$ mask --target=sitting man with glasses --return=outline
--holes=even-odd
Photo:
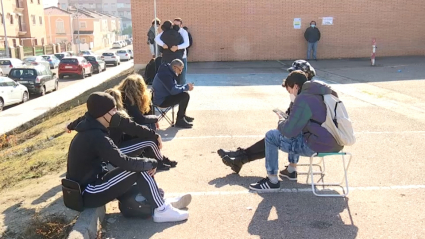
[[[186,111],[189,101],[190,97],[187,91],[192,91],[194,87],[193,83],[189,83],[184,85],[178,85],[177,82],[178,75],[182,73],[184,67],[184,63],[180,59],[176,59],[169,63],[165,63],[160,66],[152,84],[153,90],[154,91],[153,102],[157,106],[166,108],[178,104],[179,108],[177,115],[177,120],[175,126],[182,128],[192,128],[192,122],[195,119],[186,115]]]

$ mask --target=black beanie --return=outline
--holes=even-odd
[[[87,108],[88,112],[92,117],[97,118],[101,117],[107,113],[115,107],[116,107],[116,102],[114,98],[109,94],[102,92],[94,92],[88,97],[87,104]]]

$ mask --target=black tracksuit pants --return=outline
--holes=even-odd
[[[190,97],[189,93],[185,92],[183,92],[176,95],[171,95],[167,96],[163,102],[158,106],[163,107],[168,107],[173,106],[178,104],[179,105],[179,109],[177,113],[177,119],[181,119],[186,115],[186,111],[190,98]]]
[[[153,138],[139,138],[129,139],[122,142],[118,145],[118,147],[122,153],[131,156],[135,157],[140,156],[143,152],[143,156],[149,158],[154,158],[158,160],[163,160],[163,156],[158,147],[158,142],[156,138],[152,137]]]

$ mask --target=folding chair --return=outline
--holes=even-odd
[[[310,157],[310,160],[309,164],[298,164],[298,166],[308,166],[309,168],[308,172],[299,172],[298,175],[307,175],[306,183],[311,184],[313,194],[317,196],[326,197],[344,197],[348,195],[349,191],[347,172],[352,158],[351,154],[347,152],[338,152],[336,153],[317,153]],[[335,183],[324,183],[323,180],[325,173],[326,168],[325,167],[325,156],[341,156],[342,158],[343,167],[344,171],[344,175],[343,179],[339,182]],[[327,190],[318,190],[315,186],[338,186],[344,188],[344,194],[340,195],[341,194],[336,194],[322,193]],[[321,175],[321,179],[323,183],[318,183],[314,181],[314,175],[318,175],[317,174]],[[314,158],[320,158],[319,162],[313,164]],[[319,171],[314,171],[313,166],[319,167]],[[349,158],[346,164],[346,159],[347,155]],[[343,184],[345,180],[345,188]],[[311,179],[311,182],[308,180]]]
[[[176,105],[171,106],[167,107],[161,107],[157,105],[155,105],[152,101],[151,106],[152,110],[153,108],[153,114],[157,114],[156,113],[157,110],[159,113],[158,123],[161,119],[164,119],[169,123],[171,127],[174,127],[175,125],[175,113],[174,108]],[[170,118],[167,114],[171,109],[171,120]],[[154,92],[152,88],[151,93],[152,91],[152,100],[153,98]]]

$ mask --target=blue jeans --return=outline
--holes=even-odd
[[[307,58],[308,61],[310,58],[311,51],[313,51],[313,58],[316,59],[317,59],[316,55],[317,51],[317,48],[318,42],[312,43],[308,42]]]
[[[183,58],[184,67],[182,72],[181,75],[179,84],[182,85],[186,84],[186,80],[187,66],[187,58]]]
[[[284,152],[288,153],[288,161],[291,163],[298,163],[299,157],[304,156],[309,157],[316,153],[308,147],[306,143],[301,134],[294,138],[288,138],[284,136],[276,129],[267,132],[265,138],[265,149],[266,167],[267,173],[273,175],[277,175],[278,171],[278,148]]]

